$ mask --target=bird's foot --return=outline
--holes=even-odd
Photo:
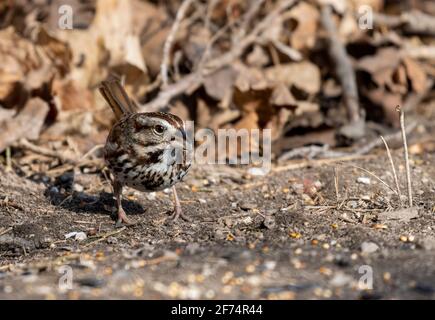
[[[124,226],[132,226],[136,224],[132,222],[127,218],[127,216],[124,211],[125,210],[120,209],[119,211],[118,209],[117,220],[117,221],[115,225],[116,228],[120,228]]]
[[[177,221],[180,217],[184,220],[188,222],[191,222],[192,220],[190,217],[185,214],[181,208],[176,206],[173,213],[172,213],[168,219],[172,221]]]

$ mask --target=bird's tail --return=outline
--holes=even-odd
[[[124,115],[132,113],[137,112],[137,106],[135,102],[130,98],[125,90],[122,85],[120,80],[117,76],[111,75],[108,79],[102,82],[99,88],[99,90],[104,98],[110,106],[114,113],[117,120],[123,117]]]

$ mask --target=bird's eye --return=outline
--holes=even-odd
[[[165,127],[161,125],[157,125],[154,127],[154,131],[158,134],[162,134],[165,130]]]

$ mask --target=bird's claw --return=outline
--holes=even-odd
[[[117,221],[115,225],[115,228],[120,228],[124,226],[132,226],[136,224],[132,222],[127,218],[127,217],[124,211],[122,210],[121,209],[118,213],[118,217]]]
[[[168,219],[175,222],[176,221],[181,217],[184,220],[188,222],[191,222],[192,220],[190,217],[185,214],[181,208],[175,208],[174,212],[172,213]]]

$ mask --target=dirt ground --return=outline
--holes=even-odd
[[[193,220],[168,223],[166,219],[171,209],[171,195],[167,193],[145,194],[129,190],[124,193],[126,213],[137,223],[134,227],[115,229],[110,213],[113,202],[110,186],[101,174],[87,173],[73,175],[63,174],[54,180],[41,176],[22,177],[0,166],[0,298],[86,299],[112,298],[133,299],[260,299],[364,299],[435,298],[435,199],[435,153],[412,156],[413,191],[417,211],[394,212],[400,206],[397,196],[382,183],[354,166],[361,167],[374,173],[390,185],[394,185],[388,159],[384,153],[342,163],[315,161],[302,168],[275,166],[267,176],[250,176],[246,168],[236,168],[212,166],[195,167],[178,189],[184,209]],[[398,173],[401,183],[405,185],[405,174],[401,154],[398,150],[394,155],[396,163],[400,164]],[[64,237],[70,232],[84,232],[88,237],[81,241]],[[366,276],[373,275],[373,289],[368,289],[363,285],[371,285]]]

